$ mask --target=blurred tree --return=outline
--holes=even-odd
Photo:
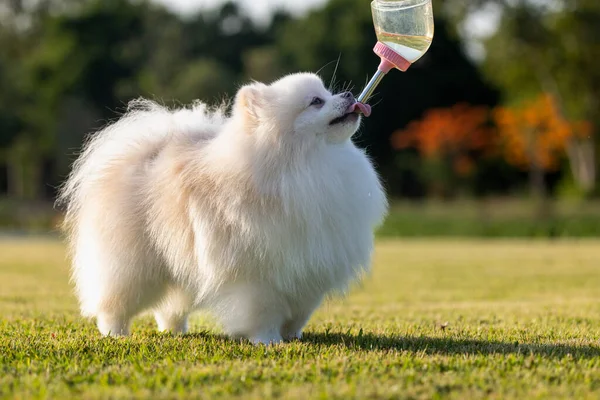
[[[273,24],[263,29],[257,27],[249,16],[243,14],[238,5],[231,1],[218,8],[202,12],[184,20],[176,20],[173,15],[166,19],[169,23],[165,25],[165,18],[156,16],[147,18],[150,22],[144,30],[152,38],[144,41],[154,48],[146,52],[149,62],[144,70],[142,78],[144,92],[152,93],[159,97],[184,103],[198,98],[209,103],[221,102],[223,98],[232,95],[243,80],[250,79],[267,80],[275,78],[279,71],[270,43],[272,43],[274,31],[287,21],[287,15],[280,13],[276,14]],[[158,30],[154,28],[159,21],[163,29]]]
[[[68,170],[69,158],[63,156],[79,148],[84,134],[115,116],[129,99],[142,95],[162,101],[187,101],[197,98],[213,103],[227,95],[231,96],[242,82],[252,78],[269,82],[287,72],[323,70],[327,83],[354,82],[356,94],[379,63],[372,51],[375,36],[368,4],[360,0],[332,0],[323,9],[314,11],[304,18],[294,19],[282,12],[277,13],[269,26],[258,27],[233,2],[183,19],[148,1],[112,0],[49,0],[29,1],[13,0],[9,18],[0,14],[1,27],[11,34],[0,36],[0,121],[0,144],[9,147],[12,182],[28,183],[38,179],[15,171],[38,170],[55,163],[58,169],[50,184],[56,186]],[[415,195],[420,193],[419,168],[401,160],[408,160],[414,149],[394,150],[389,143],[392,133],[405,128],[410,121],[421,118],[428,108],[445,108],[461,102],[494,106],[498,99],[498,92],[479,74],[477,66],[465,57],[456,29],[447,22],[444,10],[453,0],[435,0],[436,34],[431,50],[405,74],[393,70],[383,82],[375,98],[375,114],[365,121],[357,142],[366,148],[375,159],[393,194]],[[499,181],[503,174],[497,173],[480,180],[484,186]],[[337,79],[331,79],[338,57]]]
[[[597,60],[600,56],[600,46],[597,39],[600,35],[600,2],[592,0],[556,1],[551,4],[531,1],[502,2],[503,14],[500,28],[486,43],[487,57],[484,64],[488,75],[504,89],[508,102],[518,103],[544,92],[551,94],[555,100],[557,112],[568,121],[590,121],[589,136],[580,136],[569,143],[568,154],[576,182],[587,192],[591,192],[595,186],[597,165],[595,154],[599,144],[593,145],[593,138],[599,139],[600,116],[597,111],[600,105],[600,69],[597,65]]]
[[[31,125],[31,130],[38,138],[27,143],[28,158],[24,162],[36,164],[35,169],[39,171],[46,157],[58,158],[58,173],[64,176],[68,170],[69,158],[63,155],[79,147],[85,134],[104,120],[114,117],[114,110],[131,98],[140,94],[136,84],[132,85],[145,61],[138,40],[142,25],[143,6],[124,0],[89,0],[77,4],[66,12],[50,13],[38,24],[43,33],[27,53],[20,59],[23,72],[23,84],[29,96],[24,115]],[[32,180],[25,177],[25,182]]]
[[[492,141],[489,107],[483,106],[475,106],[461,103],[449,108],[431,109],[426,112],[422,120],[411,122],[405,129],[397,131],[392,135],[392,146],[397,149],[415,148],[424,160],[427,179],[430,189],[430,194],[446,197],[454,197],[458,189],[468,190],[474,186],[469,180],[473,176],[479,160],[490,154]]]
[[[26,64],[31,54],[44,30],[43,20],[63,2],[56,0],[44,0],[33,2],[15,0],[6,4],[0,15],[0,81],[2,89],[0,93],[0,162],[6,163],[7,189],[12,195],[19,198],[35,198],[42,187],[41,180],[41,159],[48,151],[52,136],[51,127],[47,122],[48,110],[44,109],[40,88],[30,85],[30,71]]]
[[[271,82],[281,77],[287,71],[284,67],[280,50],[276,44],[285,28],[293,18],[288,13],[282,10],[276,10],[269,25],[264,33],[266,40],[266,44],[246,50],[243,55],[244,71],[244,78],[264,82]],[[287,72],[291,72],[289,68]]]
[[[185,20],[148,1],[110,0],[43,0],[32,2],[13,0],[8,8],[0,13],[0,83],[3,89],[0,94],[0,149],[6,148],[4,161],[9,164],[11,194],[18,197],[37,197],[36,185],[42,165],[48,165],[47,159],[56,159],[57,174],[66,175],[71,160],[64,155],[80,147],[84,135],[115,116],[128,100],[141,95],[164,101],[188,102],[197,98],[213,103],[234,92],[244,75],[262,74],[260,78],[279,73],[274,52],[268,47],[275,31],[289,18],[280,12],[271,27],[259,29],[233,2]],[[263,58],[270,55],[272,63],[265,64]],[[51,183],[55,187],[60,181],[57,175]]]
[[[233,2],[228,2],[218,9],[206,11],[184,22],[185,50],[186,57],[190,59],[207,58],[212,58],[221,65],[224,65],[237,76],[241,76],[244,71],[244,55],[247,49],[267,45],[270,39],[268,30],[257,28],[249,16],[243,14],[238,5]]]
[[[213,59],[197,59],[186,64],[172,83],[172,88],[175,95],[175,99],[184,103],[188,103],[196,99],[200,99],[208,103],[213,104],[218,103],[227,98],[229,93],[232,93],[236,88],[235,84],[237,76],[226,66]]]
[[[16,43],[11,42],[12,35],[4,28],[0,26],[0,137],[0,164],[11,164],[6,168],[1,170],[8,175],[0,180],[5,182],[8,191],[20,195],[24,194],[22,188],[15,183],[22,181],[16,177],[21,171],[14,162],[14,155],[11,157],[10,147],[14,146],[19,134],[23,132],[25,128],[25,122],[21,117],[19,104],[24,100],[17,83],[18,73],[11,61],[13,52],[10,48]]]
[[[0,86],[2,89],[0,92],[0,149],[4,149],[11,145],[16,136],[22,129],[23,122],[17,114],[18,108],[14,107],[20,96],[14,80],[15,71],[11,66],[10,58],[6,51],[7,47],[6,39],[9,35],[0,28]]]
[[[272,82],[283,75],[283,68],[280,62],[278,52],[276,46],[264,46],[255,48],[247,50],[244,54],[244,69],[245,77],[248,79],[264,82]]]
[[[532,195],[543,200],[547,195],[544,178],[546,172],[558,170],[561,164],[561,160],[565,157],[571,141],[588,134],[588,124],[582,123],[572,124],[565,120],[560,113],[552,96],[545,94],[532,101],[511,108],[499,107],[494,113],[500,139],[499,148],[507,162],[515,166],[529,171]]]
[[[191,52],[190,48],[197,39],[190,36],[188,24],[203,23],[203,19],[198,17],[189,22],[182,21],[176,16],[159,7],[155,9],[148,8],[144,10],[141,34],[139,45],[145,61],[140,67],[137,81],[130,81],[131,85],[139,84],[141,89],[136,89],[139,94],[151,97],[163,102],[187,103],[197,99],[212,103],[216,102],[234,90],[237,76],[228,65],[221,64],[208,50],[205,54]],[[218,37],[216,30],[220,29],[216,22],[208,28],[210,34]],[[159,25],[162,29],[155,29]]]

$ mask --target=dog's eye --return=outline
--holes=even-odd
[[[324,100],[318,97],[314,97],[311,102],[310,105],[313,106],[319,106],[324,104]]]

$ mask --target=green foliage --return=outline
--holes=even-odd
[[[600,88],[600,73],[595,61],[600,55],[600,46],[596,39],[600,33],[600,3],[592,1],[579,1],[574,3],[566,2],[556,10],[534,3],[520,2],[515,6],[506,6],[500,27],[497,32],[486,44],[487,54],[485,65],[490,77],[504,88],[510,100],[518,100],[535,95],[543,90],[557,96],[567,117],[576,120],[585,119],[597,121],[597,101]]]
[[[0,149],[8,147],[12,144],[14,139],[22,129],[22,121],[16,113],[17,110],[13,109],[11,104],[7,103],[11,97],[13,100],[16,96],[13,91],[14,89],[11,84],[12,78],[5,63],[5,60],[0,60],[0,86],[5,91],[5,95],[0,97],[0,125]]]
[[[378,232],[378,237],[453,237],[457,238],[474,237],[497,238],[583,238],[600,236],[600,207],[596,204],[585,203],[576,200],[552,203],[549,215],[542,218],[538,217],[539,211],[534,201],[510,201],[506,200],[477,202],[460,200],[445,202],[430,201],[423,204],[398,203],[394,204],[384,224]]]
[[[0,398],[83,398],[87,399],[176,398],[308,399],[312,398],[361,399],[367,398],[458,399],[500,398],[505,399],[595,399],[600,394],[599,303],[597,299],[599,242],[479,241],[381,241],[377,247],[373,274],[346,299],[329,300],[309,322],[304,340],[267,348],[233,341],[220,336],[212,321],[201,315],[192,317],[190,334],[179,337],[156,333],[154,322],[147,316],[135,321],[131,338],[101,338],[92,323],[79,317],[68,274],[63,247],[57,241],[39,240],[0,240]]]
[[[200,59],[187,65],[179,74],[172,84],[174,93],[174,98],[180,101],[187,103],[199,98],[211,104],[218,103],[220,98],[224,98],[235,90],[235,74],[225,66],[211,59]]]
[[[13,60],[19,55],[19,48],[22,44],[19,36],[15,35],[6,27],[0,24],[0,131],[0,150],[10,147],[18,135],[26,131],[27,122],[23,114],[25,96],[20,81],[23,75],[19,67]]]
[[[326,82],[336,89],[349,88],[358,93],[379,62],[372,50],[375,39],[368,2],[361,0],[334,0],[298,19],[279,11],[268,25],[258,26],[233,2],[183,18],[152,2],[127,0],[43,0],[32,2],[13,0],[0,17],[0,164],[7,166],[10,195],[22,196],[27,191],[38,197],[44,194],[38,190],[25,190],[25,186],[58,187],[85,135],[117,116],[131,98],[145,96],[167,103],[186,103],[197,98],[214,104],[232,96],[240,85],[250,80],[271,81],[290,71],[319,71]],[[355,140],[370,153],[393,196],[421,197],[428,168],[419,158],[411,168],[396,160],[411,157],[410,151],[396,151],[389,145],[390,136],[432,108],[448,107],[461,102],[494,106],[499,100],[498,84],[509,103],[545,90],[559,95],[561,110],[571,119],[585,119],[600,127],[597,103],[600,90],[600,75],[596,67],[599,6],[592,0],[565,3],[560,11],[524,1],[479,0],[467,3],[455,0],[435,0],[436,37],[429,52],[406,73],[391,71],[375,95],[373,116],[365,121]],[[491,2],[501,5],[504,15],[500,31],[486,43],[488,57],[484,64],[485,76],[464,53],[458,26],[471,12]],[[509,191],[522,185],[524,176],[502,176],[503,165],[478,166],[475,180],[463,183],[471,194],[495,193],[499,182],[509,182]],[[37,173],[24,174],[19,171],[40,171],[43,165],[52,165],[43,182],[31,182]],[[450,187],[454,185],[441,170],[434,174],[442,186]]]
[[[564,119],[571,122],[587,121],[591,126],[591,136],[579,140],[587,140],[591,148],[595,139],[596,150],[600,149],[600,117],[597,111],[600,88],[600,72],[596,61],[600,55],[600,49],[597,38],[600,33],[600,2],[585,0],[574,2],[560,1],[554,2],[554,7],[542,2],[530,2],[522,1],[504,5],[501,25],[497,32],[486,43],[487,56],[484,65],[489,77],[502,88],[508,102],[516,103],[533,98],[543,91],[553,96],[557,104],[559,112]],[[598,169],[599,163],[591,151],[585,159],[572,158],[574,153],[569,156],[570,168],[574,174],[582,192],[587,193],[596,185],[578,174],[578,165],[587,164],[586,169]]]

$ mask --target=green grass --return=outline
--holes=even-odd
[[[445,203],[437,202],[424,202],[412,204],[404,202],[394,203],[389,216],[378,233],[380,237],[476,237],[499,238],[547,238],[560,237],[565,238],[600,237],[600,202],[556,201],[550,204],[547,217],[539,218],[535,204],[529,201],[516,199],[502,199],[494,201],[471,201],[463,200]]]
[[[600,237],[600,202],[596,200],[554,200],[549,203],[548,216],[542,219],[538,218],[535,203],[522,198],[502,198],[490,200],[461,199],[454,201],[444,202],[433,200],[410,203],[403,201],[393,201],[389,215],[378,233],[379,237],[461,237],[477,238],[481,237],[494,238],[567,238]],[[0,198],[0,232],[5,231],[32,233],[56,232],[61,217],[50,203],[26,202]]]
[[[476,238],[480,237],[495,238],[567,238],[600,237],[600,201],[555,200],[550,203],[548,217],[541,219],[536,217],[537,211],[534,202],[519,198],[503,198],[491,200],[473,200],[463,199],[447,202],[443,202],[431,200],[414,203],[402,201],[394,201],[385,223],[378,233],[379,237],[461,237]],[[55,232],[60,220],[60,216],[50,203],[26,203],[14,200],[0,199],[0,230],[33,233]]]
[[[600,399],[600,241],[409,241],[387,240],[378,243],[373,274],[345,300],[331,300],[312,318],[303,341],[266,348],[231,341],[217,334],[210,319],[200,315],[192,319],[192,333],[181,338],[157,333],[149,316],[137,319],[131,338],[101,338],[91,322],[80,318],[68,281],[68,270],[62,246],[57,241],[0,240],[0,397],[9,399],[36,398],[64,399],[69,398],[244,398],[340,398],[455,398],[533,399],[537,398]]]

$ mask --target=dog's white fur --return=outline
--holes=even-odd
[[[231,115],[198,103],[189,108],[170,110],[145,100],[134,101],[121,119],[91,137],[62,190],[60,200],[68,207],[65,221],[73,257],[73,276],[83,315],[96,317],[101,334],[128,335],[130,320],[143,310],[153,309],[160,330],[186,332],[189,312],[199,308],[211,310],[231,336],[248,338],[255,343],[272,343],[300,337],[303,327],[327,294],[343,291],[369,267],[373,243],[373,229],[382,221],[388,206],[378,178],[367,156],[350,141],[361,120],[353,114],[339,124],[329,125],[334,118],[344,115],[351,101],[342,94],[331,95],[316,75],[295,73],[268,86],[256,83],[243,87],[237,94]],[[310,105],[315,96],[324,99],[324,104]]]

